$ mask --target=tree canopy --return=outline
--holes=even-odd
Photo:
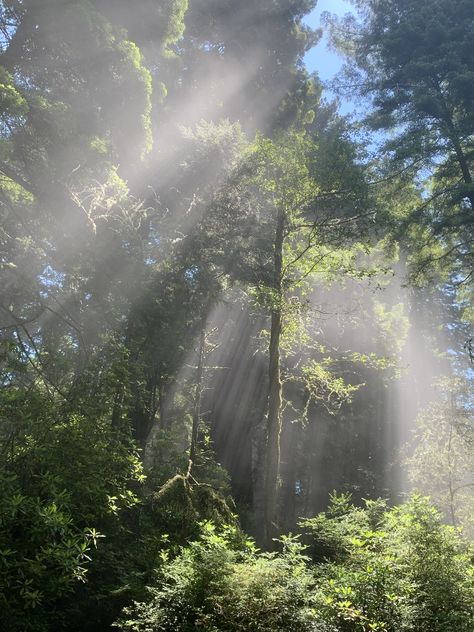
[[[472,510],[474,506],[472,372],[474,59],[471,45],[474,5],[466,0],[354,0],[354,13],[322,21],[347,65],[329,90],[305,65],[305,54],[319,42],[324,29],[309,27],[316,0],[135,0],[3,0],[0,9],[0,628],[13,632],[185,631],[470,632],[473,626]],[[335,91],[360,113],[341,116]]]

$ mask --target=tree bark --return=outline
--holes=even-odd
[[[282,394],[280,359],[280,343],[282,327],[282,279],[285,214],[282,208],[278,213],[274,244],[274,269],[272,306],[268,372],[269,380],[267,431],[265,458],[264,539],[267,548],[271,548],[273,538],[278,535],[278,501],[280,450]]]
[[[201,413],[202,389],[204,365],[205,347],[205,342],[206,322],[204,318],[203,321],[200,333],[198,359],[196,375],[196,390],[194,398],[192,425],[191,441],[189,459],[188,473],[190,473],[196,462],[198,442],[199,432],[199,426]]]

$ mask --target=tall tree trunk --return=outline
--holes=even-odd
[[[274,269],[271,326],[269,352],[269,366],[268,371],[269,381],[267,431],[265,460],[264,538],[265,545],[270,548],[272,544],[272,539],[278,535],[278,499],[280,451],[282,392],[280,361],[280,343],[282,327],[282,284],[283,250],[285,215],[284,210],[280,209],[278,213],[274,244]]]
[[[188,472],[190,473],[196,462],[198,442],[199,427],[201,412],[203,373],[204,367],[205,345],[206,320],[204,317],[202,324],[200,333],[199,344],[198,361],[196,375],[196,389],[194,398],[191,440]]]

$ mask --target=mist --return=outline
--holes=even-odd
[[[317,77],[307,75],[301,59],[320,37],[302,22],[307,5],[290,14],[262,6],[220,7],[214,24],[209,17],[214,9],[180,2],[178,13],[149,15],[169,20],[169,30],[145,31],[139,15],[122,6],[114,14],[106,2],[85,7],[78,1],[4,7],[3,59],[17,100],[7,113],[5,143],[12,147],[12,166],[3,172],[6,186],[16,186],[24,218],[17,224],[11,200],[4,199],[4,245],[10,261],[4,270],[3,330],[7,341],[18,342],[44,380],[59,392],[68,381],[78,382],[94,355],[120,347],[132,365],[131,408],[140,417],[135,433],[152,462],[153,443],[163,428],[178,422],[185,435],[177,440],[184,455],[191,439],[184,420],[174,410],[183,388],[200,389],[203,401],[199,424],[211,442],[217,460],[228,473],[233,496],[258,514],[254,496],[262,492],[257,471],[264,459],[266,401],[269,389],[265,346],[270,314],[256,297],[270,272],[272,218],[265,220],[256,241],[251,224],[263,217],[244,206],[257,204],[237,179],[245,168],[255,131],[278,138],[298,112],[315,118],[306,128],[328,151],[344,124],[322,99]],[[374,290],[374,282],[356,284],[329,270],[330,281],[310,281],[310,300],[298,289],[290,300],[301,301],[300,334],[305,342],[288,340],[282,349],[283,393],[282,411],[281,502],[290,529],[300,517],[323,509],[332,490],[349,490],[358,498],[381,495],[394,498],[408,488],[398,451],[409,439],[418,413],[437,397],[435,380],[451,373],[445,313],[433,314],[421,292],[403,287],[409,270],[394,261],[396,276],[386,283],[387,270],[379,275],[384,289]],[[326,219],[343,203],[353,215],[359,206],[374,204],[362,190],[344,201],[343,179],[351,168],[326,157],[340,173],[325,174],[323,155],[315,160],[321,177],[319,214]],[[333,377],[355,386],[332,406],[330,386],[310,402],[297,374],[308,360],[335,370]],[[214,339],[211,364],[219,369],[205,368],[200,386],[192,385],[200,330]],[[296,30],[293,43],[278,36],[288,18]],[[31,52],[25,20],[33,24],[39,52]],[[58,376],[59,357],[72,363],[65,375]],[[65,124],[67,141],[55,146],[49,138],[60,135]],[[363,189],[363,165],[354,164],[358,185]],[[84,47],[81,33],[97,37],[93,46]],[[128,63],[123,77],[117,76],[117,63]],[[222,205],[235,217],[221,218]],[[263,252],[253,259],[249,249],[257,247]],[[144,108],[137,128],[135,112]],[[91,32],[88,16],[96,20]],[[185,416],[186,403],[177,406]]]
[[[314,563],[329,578],[329,564],[349,564],[357,538],[376,538],[402,514],[415,521],[432,512],[446,537],[470,538],[474,528],[472,360],[472,197],[473,157],[472,100],[466,81],[473,69],[468,45],[450,51],[474,16],[462,0],[462,22],[444,0],[436,5],[437,22],[456,25],[441,38],[423,0],[417,0],[412,12],[363,1],[315,24],[326,4],[311,0],[220,2],[212,0],[9,0],[0,3],[0,474],[6,485],[0,508],[9,521],[0,524],[0,550],[5,552],[6,627],[13,632],[100,631],[143,623],[147,590],[163,570],[163,586],[174,576],[184,583],[218,541],[225,564],[255,564],[252,571],[282,561],[281,575]],[[372,610],[340,606],[342,595],[310,604],[291,629],[320,624],[342,632],[341,624],[370,625]],[[213,616],[228,607],[223,597],[201,629],[233,629]],[[162,592],[157,602],[152,627],[169,615]],[[447,70],[433,42],[442,40],[453,67]],[[372,629],[392,629],[378,613]],[[269,616],[268,629],[287,631]],[[308,577],[304,595],[315,589]],[[327,614],[336,601],[343,610]]]

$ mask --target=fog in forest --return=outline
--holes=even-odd
[[[13,632],[246,630],[468,632],[472,627],[472,560],[467,551],[474,532],[473,306],[474,112],[473,4],[467,0],[320,2],[309,0],[3,0],[0,11],[0,628]]]

